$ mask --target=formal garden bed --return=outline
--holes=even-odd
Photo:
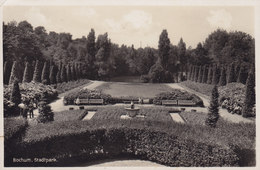
[[[148,104],[162,105],[162,100],[183,100],[192,101],[194,104],[194,106],[203,106],[203,101],[197,96],[184,91],[182,91],[178,89],[172,89],[168,91],[157,94],[155,97],[151,98],[143,98],[136,96],[112,96],[109,94],[104,93],[103,90],[99,89],[92,90],[84,89],[79,89],[65,95],[63,99],[65,105],[72,105],[77,103],[75,99],[103,99],[105,104],[128,103],[126,102],[130,103],[130,101],[133,101],[137,103],[141,98],[143,103]]]
[[[223,109],[224,108],[228,110],[227,111],[233,114],[241,114],[242,112],[242,108],[245,98],[245,94],[246,88],[244,84],[240,83],[228,83],[227,85],[218,87],[219,95],[219,103]],[[181,82],[180,84],[189,88],[205,95],[209,97],[211,96],[211,92],[213,87],[213,85],[206,84],[189,81],[184,81],[186,82]],[[249,116],[255,116],[255,109],[254,107],[252,115]]]
[[[182,91],[178,89],[173,89],[169,92],[164,92],[157,95],[156,96],[153,101],[153,103],[157,105],[161,105],[162,104],[162,100],[189,100],[195,103],[194,104],[194,105],[199,106],[204,106],[203,103],[203,102],[199,97],[194,94],[189,93],[185,91]]]
[[[161,107],[141,108],[140,114],[146,114],[146,119],[138,119],[124,120],[120,119],[120,115],[125,113],[124,107],[107,106],[88,108],[91,110],[96,109],[96,113],[91,120],[85,121],[80,121],[80,116],[84,114],[84,110],[77,110],[55,113],[57,116],[55,121],[44,124],[38,124],[28,127],[25,134],[16,148],[12,153],[17,157],[36,158],[34,157],[55,158],[57,161],[50,163],[13,163],[6,166],[71,166],[73,163],[88,162],[99,159],[114,158],[124,155],[134,158],[148,160],[169,166],[255,166],[255,125],[251,123],[243,123],[235,124],[219,119],[216,128],[210,128],[202,124],[205,114],[201,114],[189,112],[179,113],[186,119],[187,123],[183,124],[173,122],[169,114],[170,108]],[[195,118],[201,120],[193,124]],[[70,116],[75,115],[75,118]]]

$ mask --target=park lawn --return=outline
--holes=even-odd
[[[187,87],[198,92],[203,94],[207,96],[211,96],[212,88],[213,90],[214,85],[201,83],[190,81],[189,80],[187,81],[181,82],[180,85]]]
[[[158,94],[163,92],[167,92],[172,90],[171,88],[164,84],[160,84],[140,83],[132,83],[114,82],[107,82],[109,83],[105,83],[97,88],[98,90],[102,90],[103,93],[109,94],[113,97],[124,97],[131,96],[145,98],[153,98]]]

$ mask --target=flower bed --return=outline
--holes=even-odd
[[[227,109],[228,111],[229,112],[233,114],[235,113],[237,114],[241,114],[242,110],[242,108],[245,98],[245,85],[244,85],[240,83],[230,83],[225,86],[221,87],[219,87],[219,95],[220,95],[219,99],[221,107]]]
[[[159,94],[154,98],[153,103],[157,105],[161,105],[162,104],[162,100],[192,100],[196,105],[197,106],[203,106],[203,102],[199,97],[194,94],[191,94],[185,91],[183,91],[176,89],[174,89],[170,92],[164,92]]]
[[[66,104],[71,105],[75,104],[75,100],[78,98],[83,99],[104,99],[104,103],[109,103],[109,101],[111,97],[110,95],[102,93],[100,90],[91,90],[85,89],[81,89],[77,91],[74,91],[65,95],[63,100],[64,100],[65,105]]]
[[[21,95],[22,99],[31,98],[35,98],[39,100],[40,96],[44,93],[42,92],[47,92],[47,97],[46,95],[48,102],[49,102],[57,98],[58,94],[56,90],[50,85],[45,85],[40,83],[36,83],[30,82],[32,83],[25,83],[19,84],[20,90]],[[10,96],[12,90],[12,86],[5,86],[4,91],[4,98],[6,98],[8,100]]]

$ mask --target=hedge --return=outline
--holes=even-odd
[[[176,89],[174,89],[170,92],[164,92],[157,95],[156,96],[153,101],[153,103],[157,105],[161,105],[162,104],[162,100],[191,100],[198,106],[204,106],[203,103],[203,102],[199,97],[194,94],[191,94],[185,91],[183,91]]]
[[[18,143],[21,139],[21,138],[25,131],[28,126],[28,124],[27,120],[20,117],[13,117],[11,118],[4,118],[4,153],[5,158],[11,158],[15,157],[15,155],[14,151],[19,147]],[[5,165],[12,163],[12,160],[10,159],[4,159]]]
[[[90,161],[99,158],[105,158],[118,156],[122,154],[126,154],[131,156],[153,161],[162,164],[169,166],[230,166],[238,166],[238,158],[236,154],[232,149],[223,147],[219,145],[206,142],[195,142],[192,140],[179,138],[178,135],[169,134],[159,131],[151,131],[147,129],[125,128],[100,128],[98,129],[90,129],[76,133],[51,136],[39,141],[26,141],[21,147],[16,155],[19,157],[33,158],[37,157],[52,158],[56,158],[58,162],[47,164],[50,166],[66,166],[70,164],[74,157],[80,157],[84,158],[84,161]],[[33,164],[37,166],[37,163]],[[39,166],[43,166],[40,163]]]

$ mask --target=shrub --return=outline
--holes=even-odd
[[[252,114],[254,105],[255,103],[255,80],[254,71],[251,71],[254,69],[252,69],[248,76],[246,84],[246,90],[244,102],[242,113],[243,118],[244,117],[247,117]]]
[[[16,157],[15,153],[14,151],[18,149],[19,145],[18,144],[20,141],[21,137],[24,133],[27,127],[28,127],[28,123],[27,120],[19,117],[15,117],[11,118],[5,118],[4,121],[4,158],[5,166],[9,164],[13,163],[13,158]]]
[[[178,90],[179,89],[174,89],[170,92],[164,92],[159,94],[154,98],[153,103],[157,105],[160,105],[162,100],[191,100],[198,106],[203,106],[203,101],[197,96],[193,94],[187,93],[189,92]]]
[[[21,82],[26,83],[27,83],[31,81],[31,74],[30,76],[31,71],[30,66],[28,62],[26,62],[26,64],[23,77],[23,81]]]
[[[150,79],[149,75],[141,75],[141,77],[140,78],[143,83],[148,83]]]
[[[111,100],[111,95],[105,94],[103,93],[99,90],[93,90],[83,89],[79,89],[81,90],[74,91],[65,95],[63,100],[64,100],[65,105],[66,104],[76,104],[74,103],[77,98],[84,99],[104,99],[104,103],[109,103],[110,98]]]
[[[10,101],[14,103],[16,107],[17,106],[21,103],[21,95],[19,86],[18,81],[16,81],[13,83],[12,90],[10,97]]]
[[[215,85],[212,91],[212,93],[209,109],[208,116],[206,120],[206,125],[211,126],[209,127],[214,127],[215,129],[216,125],[216,124],[219,118],[219,108],[218,110],[219,104],[218,97],[219,97],[217,85],[216,87]]]
[[[45,101],[41,101],[38,105],[39,116],[37,118],[37,122],[42,123],[44,123],[49,122],[54,120],[54,113],[52,111],[50,105],[49,107]]]

